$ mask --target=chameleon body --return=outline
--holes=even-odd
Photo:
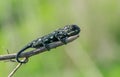
[[[60,41],[64,43],[65,45],[66,43],[66,39],[72,36],[79,34],[80,30],[80,28],[76,25],[67,25],[63,28],[61,28],[49,34],[39,38],[35,40],[34,40],[28,44],[22,49],[17,53],[16,58],[17,62],[22,63],[27,63],[24,61],[19,60],[19,58],[22,52],[29,48],[39,48],[44,46],[47,50],[50,50],[49,45],[50,43]]]

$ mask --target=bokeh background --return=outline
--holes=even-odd
[[[76,24],[80,26],[81,30],[80,36],[78,39],[71,43],[67,45],[53,49],[49,52],[45,52],[41,54],[31,57],[28,63],[24,65],[15,73],[14,77],[120,77],[120,0],[0,0],[0,55],[7,54],[7,48],[9,51],[9,53],[15,53],[17,52],[29,42],[39,37],[47,34],[51,32],[68,24]],[[2,61],[0,63],[0,77],[7,77],[7,76],[14,68],[17,64],[18,63]]]

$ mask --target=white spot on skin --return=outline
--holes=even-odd
[[[33,44],[35,43],[34,41]]]
[[[48,39],[45,39],[45,41],[48,41]]]
[[[53,36],[49,37],[52,39],[53,39]]]
[[[38,41],[41,41],[41,39],[38,39]]]
[[[62,34],[62,32],[59,33]]]

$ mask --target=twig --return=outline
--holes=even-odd
[[[11,73],[10,71],[10,75],[9,73],[8,77],[12,77],[15,73],[21,66],[23,63],[19,63],[12,71]],[[28,58],[24,58],[23,61],[28,61]]]
[[[19,63],[13,70],[8,76],[8,77],[12,77],[15,73],[20,67],[22,64],[23,63]]]
[[[44,47],[42,47],[31,51],[22,53],[20,56],[22,58],[23,57],[27,57],[28,58],[32,56],[36,55],[45,51],[46,51],[48,50]],[[6,60],[15,59],[16,58],[16,54],[18,53],[12,53],[14,54],[1,55],[0,56],[0,61]],[[59,46],[64,45],[61,41],[57,41],[59,42],[55,42],[50,44],[49,43],[50,49],[55,48]],[[68,43],[78,38],[79,36],[80,35],[77,35],[70,37],[67,39],[67,43]]]
[[[13,62],[15,62],[17,61],[11,59],[7,61]],[[8,54],[10,54],[8,50],[9,49],[6,49]]]
[[[21,67],[22,63],[19,63],[12,71],[8,76],[8,77],[12,77],[19,68]],[[26,58],[22,59],[25,60],[26,60]]]

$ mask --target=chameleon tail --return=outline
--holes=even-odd
[[[17,53],[16,58],[17,62],[22,63],[26,63],[26,61],[23,61],[19,60],[19,58],[22,52],[31,47],[31,45],[28,45],[26,46]]]

